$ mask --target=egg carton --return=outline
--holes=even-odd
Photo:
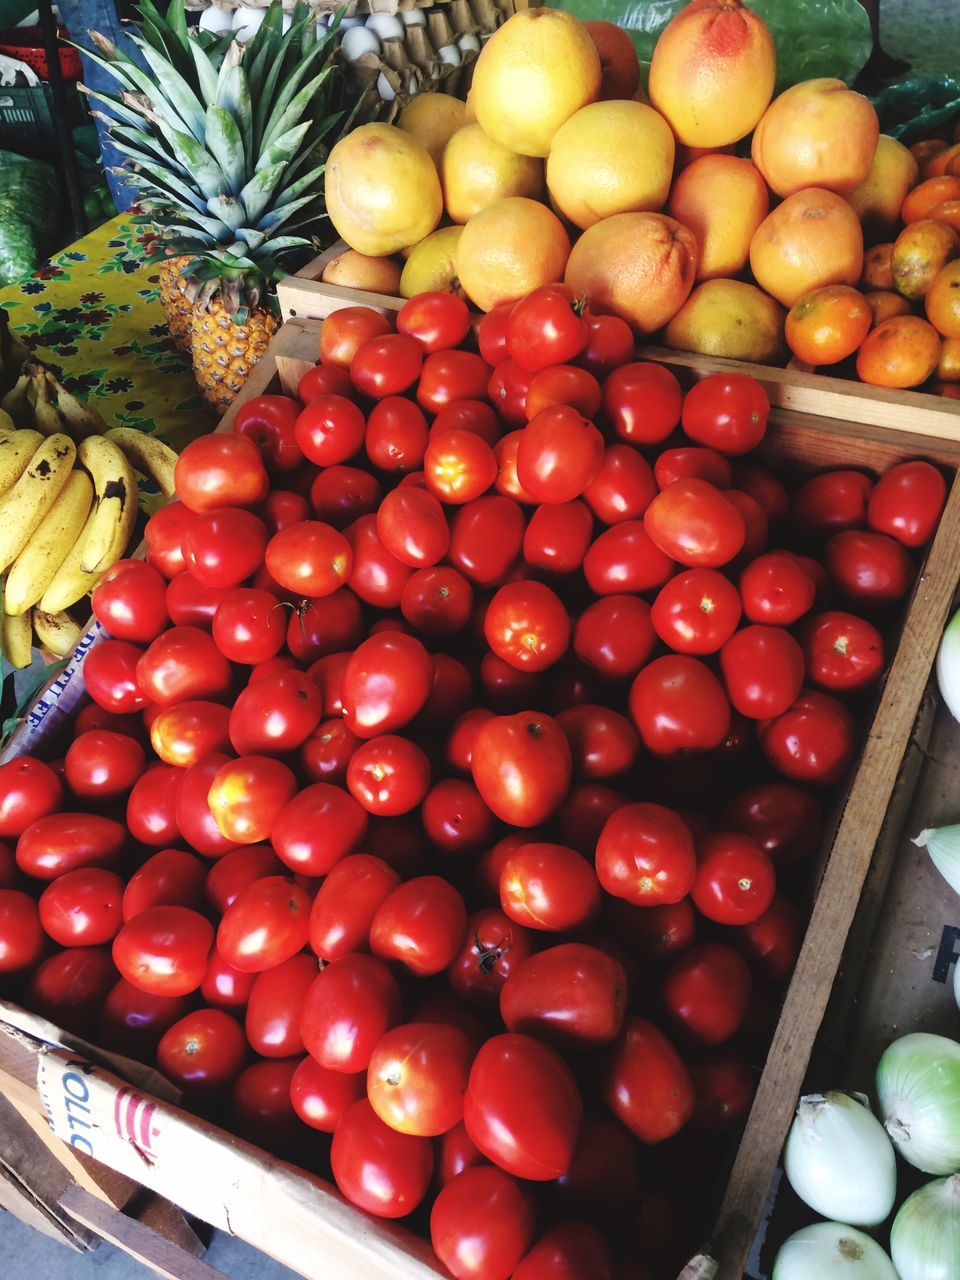
[[[200,18],[202,28],[223,31],[252,24],[254,31],[259,23],[248,15],[265,10],[271,0],[252,0],[245,2],[238,0],[184,0],[187,10],[196,13],[217,10],[209,19]],[[349,20],[376,14],[401,15],[440,7],[449,9],[457,0],[347,0],[344,17]],[[312,9],[319,15],[331,15],[343,7],[342,0],[308,0]],[[289,14],[294,6],[296,0],[282,0],[284,10]],[[227,20],[238,10],[243,17],[236,23]],[[528,3],[520,3],[515,8],[533,7]]]

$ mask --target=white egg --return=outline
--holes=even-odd
[[[470,51],[477,53],[480,51],[480,42],[476,34],[470,33],[466,33],[458,38],[457,44],[461,51],[465,52]]]
[[[376,85],[378,94],[383,101],[388,102],[393,100],[396,95],[395,91],[382,71],[378,76]]]
[[[352,17],[342,19],[340,25],[341,32],[351,28],[363,26],[365,25],[365,19],[362,17]]]
[[[440,48],[438,52],[440,62],[455,66],[460,65],[462,60],[460,52],[456,44],[450,44]]]
[[[365,27],[354,27],[347,30],[344,34],[341,45],[344,58],[349,62],[354,62],[367,53],[379,54],[381,47],[376,33]]]
[[[211,5],[202,12],[199,22],[200,29],[217,33],[225,32],[232,29],[233,23],[233,14],[215,5]]]
[[[234,10],[232,26],[235,31],[249,28],[253,31],[257,30],[262,23],[265,16],[265,9],[247,6],[239,6]]]
[[[426,17],[424,9],[417,9],[405,10],[401,11],[399,15],[401,20],[405,26],[426,26]]]
[[[407,92],[411,97],[417,93],[420,86],[420,72],[415,68],[411,70],[408,82]]]
[[[404,34],[404,27],[399,18],[392,14],[378,13],[369,15],[366,21],[366,27],[373,30],[381,40],[394,39],[402,39]]]

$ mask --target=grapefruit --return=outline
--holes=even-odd
[[[362,254],[353,249],[347,249],[326,264],[321,277],[323,282],[345,287],[372,291],[395,296],[399,289],[401,271],[399,265],[390,257],[373,257]]]
[[[873,244],[888,240],[900,227],[900,211],[904,198],[919,178],[919,164],[906,146],[888,135],[880,135],[875,154],[866,178],[845,197],[860,219],[866,241]]]
[[[792,307],[805,293],[828,284],[857,284],[861,274],[863,259],[863,239],[859,221],[849,204],[840,195],[813,187],[789,196],[765,218],[750,242],[750,267],[759,285],[786,307]]]
[[[668,213],[695,233],[700,247],[700,259],[697,280],[728,277],[738,274],[747,262],[752,237],[769,211],[769,197],[766,185],[751,161],[724,154],[708,154],[694,160],[676,178],[667,207]]]
[[[479,124],[474,123],[461,128],[453,135],[445,148],[440,166],[440,175],[446,210],[452,221],[462,224],[494,201],[511,196],[539,197],[543,194],[544,166],[540,159],[520,155],[511,151],[485,133]]]
[[[782,363],[784,352],[783,338],[785,313],[778,303],[754,285],[732,279],[712,279],[699,284],[667,325],[664,334],[664,345],[674,349],[691,351],[706,355],[766,363]]]
[[[413,135],[427,150],[435,164],[439,167],[443,151],[451,136],[466,123],[466,106],[464,102],[448,94],[427,92],[415,95],[399,114],[396,122],[398,127]]]
[[[631,38],[627,31],[611,22],[595,20],[583,24],[597,50],[601,67],[601,80],[598,100],[632,99],[639,87],[640,75],[639,61]]]
[[[545,205],[524,197],[507,197],[488,206],[477,214],[463,227],[456,252],[456,271],[466,295],[484,312],[502,303],[514,300],[542,285],[562,279],[570,248],[569,237],[558,217]]]

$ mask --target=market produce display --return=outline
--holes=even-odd
[[[899,615],[945,500],[943,475],[919,459],[874,475],[842,469],[807,475],[763,463],[768,405],[759,384],[740,374],[708,376],[685,394],[668,369],[634,359],[633,334],[622,319],[581,310],[570,287],[554,283],[489,313],[474,332],[466,302],[445,291],[413,297],[392,321],[364,307],[339,310],[321,328],[319,361],[291,395],[247,399],[227,430],[188,444],[174,465],[176,498],[146,524],[146,560],[120,560],[93,592],[94,613],[109,634],[87,653],[82,674],[90,697],[54,761],[22,757],[0,767],[0,972],[23,1004],[99,1043],[158,1065],[192,1106],[272,1150],[325,1172],[358,1208],[426,1230],[439,1259],[457,1278],[536,1277],[560,1258],[577,1277],[675,1277],[707,1226],[692,1219],[689,1190],[709,1181],[745,1118],[784,984],[796,961],[827,802],[853,762]]]

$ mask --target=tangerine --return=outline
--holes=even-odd
[[[873,385],[903,389],[918,386],[925,382],[935,370],[940,356],[941,340],[934,326],[919,316],[905,315],[884,321],[867,335],[857,354],[856,369],[861,380]]]
[[[796,357],[815,366],[835,364],[853,354],[860,346],[871,327],[872,313],[862,293],[848,285],[831,285],[812,291],[793,306],[786,317],[785,335],[788,346]]]

